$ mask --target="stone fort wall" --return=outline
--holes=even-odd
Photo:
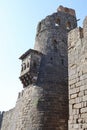
[[[2,114],[0,114],[0,126],[1,126],[0,130],[86,130],[87,128],[87,68],[87,51],[87,16],[84,21],[83,28],[75,28],[77,27],[77,23],[75,15],[75,13],[72,9],[64,8],[61,5],[58,11],[60,12],[47,17],[39,23],[36,37],[35,46],[35,50],[43,52],[44,55],[42,59],[39,71],[38,77],[38,81],[36,85],[30,85],[23,90],[23,91],[19,93],[15,108],[9,111]],[[66,28],[66,21],[67,23],[69,19],[71,22],[71,26],[67,26],[69,28]],[[68,113],[68,90],[69,92],[69,116]],[[61,18],[61,25],[59,19],[56,19],[57,16]],[[69,119],[69,129],[68,126],[68,117]],[[67,37],[68,35],[68,44],[67,41]],[[67,84],[67,83],[69,83],[69,88]],[[69,78],[67,81],[68,76]],[[69,35],[66,34],[68,34],[69,31]],[[68,71],[68,75],[67,74]]]
[[[69,32],[68,39],[68,63],[69,81],[69,130],[87,130],[87,17],[86,17],[83,23],[83,29],[81,28],[77,28]]]
[[[0,130],[3,130],[1,129],[6,130],[7,128],[7,130],[11,130],[12,126],[13,125],[15,125],[11,123],[15,120],[13,120],[14,115],[13,117],[14,109],[12,109],[6,112],[3,112],[2,123],[1,124],[1,128]]]
[[[74,13],[72,14],[70,10],[67,8],[59,8],[57,12],[53,14],[48,16],[43,20],[40,22],[37,28],[37,32],[36,36],[35,45],[34,49],[39,52],[43,53],[43,55],[40,64],[40,68],[39,68],[37,73],[38,73],[37,81],[36,85],[33,84],[28,86],[24,88],[24,91],[19,94],[19,99],[18,97],[16,105],[14,109],[14,110],[4,113],[3,118],[1,130],[67,130],[68,126],[68,84],[67,80],[68,70],[68,62],[67,57],[68,59],[67,50],[67,37],[68,31],[72,30],[72,29],[77,27],[77,25],[76,18]],[[26,73],[23,73],[24,77],[23,81],[24,83],[26,79],[27,81]],[[33,72],[33,67],[31,64],[31,71],[29,71],[29,73]],[[33,60],[31,57],[31,61]]]
[[[42,88],[40,88],[36,86],[30,86],[26,88],[25,89],[25,90],[19,93],[15,108],[7,112],[4,112],[3,116],[3,120],[2,123],[1,128],[0,130],[39,130],[41,126],[40,127],[41,123],[41,115],[43,115],[43,113],[39,113],[38,110],[37,105],[38,107],[38,102],[41,96]]]

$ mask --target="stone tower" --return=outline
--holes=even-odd
[[[57,11],[57,12],[53,14],[48,16],[38,24],[36,37],[34,49],[35,50],[31,49],[24,53],[20,58],[22,61],[20,79],[23,85],[24,89],[21,93],[19,93],[15,108],[7,112],[3,113],[3,117],[1,125],[1,130],[68,130],[68,77],[68,45],[67,41],[68,37],[68,32],[77,27],[77,22],[75,12],[73,9],[66,8],[62,6],[60,6]]]
[[[33,90],[36,95],[35,97],[31,97],[33,98],[31,99],[36,101],[36,106],[32,107],[32,111],[30,111],[34,113],[31,118],[32,118],[31,123],[32,121],[33,126],[30,127],[30,130],[58,130],[67,130],[68,124],[68,57],[67,42],[68,32],[73,29],[77,27],[77,23],[75,13],[75,11],[71,9],[60,6],[57,11],[58,12],[53,14],[49,16],[48,16],[38,24],[36,38],[35,43],[34,50],[29,50],[20,57],[22,61],[22,66],[20,78],[22,82],[24,87],[28,87],[32,85],[31,89],[35,88],[37,90]],[[38,117],[38,121],[36,120]]]

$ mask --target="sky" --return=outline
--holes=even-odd
[[[19,92],[22,91],[23,88],[21,83],[19,79],[21,67],[21,62],[19,59],[20,56],[30,48],[33,48],[34,46],[36,32],[36,28],[39,21],[43,19],[48,15],[50,15],[55,12],[59,5],[62,5],[66,7],[72,8],[76,10],[76,13],[77,19],[80,19],[79,23],[78,21],[78,26],[82,26],[82,23],[84,19],[87,14],[87,0],[43,0],[45,1],[39,0],[0,0],[0,111],[6,111],[14,107],[16,103],[18,95]]]

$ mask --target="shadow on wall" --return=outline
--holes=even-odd
[[[4,111],[2,112],[0,112],[0,129],[1,129],[3,117]]]

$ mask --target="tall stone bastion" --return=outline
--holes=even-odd
[[[19,92],[16,104],[14,108],[6,112],[0,113],[0,130],[87,130],[87,16],[83,23],[83,28],[77,26],[77,21],[78,21],[76,17],[75,10],[63,6],[59,6],[56,13],[48,16],[44,19],[38,23],[36,36],[35,41],[34,49],[30,49],[18,58],[22,61],[21,70],[19,79],[23,85],[23,89],[22,92]]]

